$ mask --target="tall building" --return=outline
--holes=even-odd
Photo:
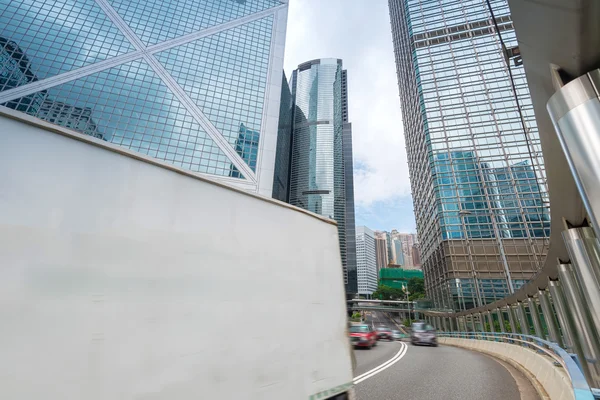
[[[358,287],[358,294],[363,295],[370,296],[377,290],[378,284],[378,274],[376,257],[375,232],[364,226],[356,226],[356,249],[357,265]]]
[[[540,267],[546,253],[549,228],[549,215],[545,175],[537,126],[521,60],[513,56],[518,45],[508,5],[506,0],[491,1],[494,19],[485,1],[457,0],[389,0],[390,14],[414,205],[427,294],[435,307],[465,309],[492,302],[508,295],[529,279]],[[499,43],[501,34],[505,48]],[[513,81],[517,94],[512,90]]]
[[[347,294],[357,294],[357,285],[353,179],[352,158],[352,128],[348,120],[347,81],[347,73],[342,67],[342,59],[317,59],[300,64],[292,73],[291,84],[291,114],[283,113],[279,123],[280,131],[291,139],[291,154],[286,146],[287,142],[281,138],[277,159],[281,159],[281,166],[289,165],[289,189],[286,200],[291,204],[335,220],[338,224],[340,247]],[[285,175],[278,169],[274,175],[278,177]],[[287,95],[285,86],[282,98]],[[284,158],[289,154],[289,164]],[[281,193],[276,197],[283,199]]]
[[[412,246],[412,255],[413,263],[415,267],[420,267],[421,265],[420,250],[419,245],[420,244],[416,243]]]
[[[188,0],[184,2],[171,0],[84,0],[73,2],[61,0],[0,0],[0,105],[11,108],[79,132],[101,138],[128,149],[224,183],[268,196],[272,196],[288,5],[286,0]]]
[[[405,258],[405,254],[403,248],[403,243],[397,238],[393,238],[392,241],[395,252],[396,257],[394,261],[394,264],[401,265],[405,265],[406,261]]]
[[[376,256],[377,268],[378,272],[383,268],[387,267],[389,263],[386,240],[385,237],[385,233],[382,237],[381,232],[375,232],[376,240]]]

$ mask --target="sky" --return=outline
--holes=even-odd
[[[397,229],[401,232],[416,232],[411,195],[399,97],[387,0],[290,0],[284,64],[286,77],[303,62],[319,58],[340,58],[348,72],[349,119],[353,128],[354,178],[356,213],[356,225],[365,225],[371,229],[382,230]]]

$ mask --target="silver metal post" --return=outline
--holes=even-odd
[[[558,321],[561,328],[563,341],[566,348],[570,353],[580,354],[578,353],[582,352],[577,350],[579,346],[576,342],[576,334],[574,325],[571,314],[568,310],[567,300],[566,300],[562,286],[558,280],[549,280],[548,284],[548,288],[554,304]]]
[[[498,318],[499,326],[500,324],[500,329],[502,333],[505,333],[506,331],[504,320],[503,311],[499,308],[497,309],[496,310],[496,314]]]
[[[519,331],[517,327],[516,319],[513,307],[510,305],[507,306],[507,311],[511,328],[511,333],[519,333]]]
[[[482,313],[480,312],[477,314],[479,322],[479,327],[480,327],[479,331],[484,332],[486,331],[485,326],[485,320]]]
[[[594,387],[600,387],[600,341],[596,333],[593,328],[587,306],[584,301],[576,277],[573,264],[558,264],[558,273],[562,287],[563,287],[566,300],[567,312],[571,314],[574,325],[574,337],[581,348],[584,359],[581,360],[582,365],[585,361],[588,365],[589,373],[590,385]]]
[[[526,314],[525,310],[524,305],[520,300],[519,302],[518,300],[516,309],[517,311],[517,317],[518,317],[521,328],[521,333],[526,335],[530,335],[529,329],[529,325]]]
[[[486,312],[487,317],[489,325],[490,325],[490,332],[494,333],[495,331],[494,324],[494,320],[492,315],[490,311]]]
[[[532,297],[528,297],[527,302],[528,300],[528,305],[533,323],[536,336],[542,339],[546,340],[542,326],[536,301],[536,299]]]
[[[558,137],[576,183],[580,194],[595,231],[600,234],[600,156],[600,139],[600,104],[598,93],[600,93],[600,70],[597,69],[569,82],[557,91],[550,99],[547,104],[547,109],[553,122]]]
[[[559,331],[548,293],[546,290],[539,289],[538,294],[542,311],[548,330],[551,341],[557,343],[560,347],[564,347],[563,346]]]
[[[597,238],[592,228],[586,227],[567,229],[562,234],[574,268],[582,294],[597,336],[600,337],[600,242]]]

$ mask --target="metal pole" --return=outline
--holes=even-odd
[[[573,265],[571,264],[558,264],[558,273],[568,305],[567,312],[572,313],[576,338],[581,347],[584,358],[581,363],[587,362],[591,381],[590,384],[594,387],[600,387],[600,341],[596,333],[593,329],[592,323],[588,311],[587,306],[584,301],[579,287],[577,281]]]
[[[508,315],[511,328],[511,333],[519,333],[519,332],[516,321],[514,310],[511,305],[508,305],[507,308]]]
[[[525,310],[524,305],[521,301],[518,301],[517,304],[516,308],[517,312],[517,316],[519,320],[521,328],[521,333],[525,335],[529,335],[530,334],[529,329],[529,324],[527,319]]]
[[[489,325],[490,325],[490,332],[494,333],[495,331],[494,324],[494,320],[492,315],[490,311],[489,311],[487,312],[486,312]]]
[[[544,332],[542,328],[541,322],[537,305],[535,298],[527,296],[528,305],[533,323],[535,332],[537,337],[542,339],[546,339]]]
[[[454,324],[454,317],[449,317],[450,330],[453,332],[457,331],[456,330]]]
[[[596,232],[600,234],[600,180],[600,142],[598,138],[600,134],[600,103],[598,94],[600,90],[600,70],[596,69],[573,80],[559,89],[550,99],[547,104],[547,108],[553,123],[584,205]]]
[[[538,294],[539,299],[542,310],[551,341],[555,342],[561,347],[563,346],[562,342],[556,321],[553,309],[550,300],[548,292],[545,290],[539,289]]]
[[[495,310],[498,318],[499,326],[500,324],[500,329],[502,333],[505,333],[506,331],[504,320],[503,311],[499,308]]]
[[[562,234],[576,274],[581,292],[593,324],[593,328],[596,332],[596,336],[600,337],[600,243],[591,227],[586,227],[567,229]]]
[[[548,288],[554,304],[558,321],[561,328],[565,347],[569,352],[582,355],[581,349],[578,350],[579,346],[576,340],[576,334],[573,319],[568,307],[566,298],[560,282],[557,280],[549,280],[548,284]]]
[[[509,265],[506,256],[502,241],[499,232],[493,211],[489,214],[491,215],[492,225],[498,242],[499,248],[500,253],[504,268],[510,294],[514,294],[514,288],[511,276]]]
[[[477,307],[479,307],[483,305],[479,288],[479,281],[477,276],[477,272],[474,260],[472,256],[469,238],[464,220],[464,218],[461,218],[461,221],[464,234],[468,258],[470,262],[471,266],[474,286],[475,287]],[[461,213],[459,210],[459,216],[461,216]],[[475,300],[475,298],[472,299]]]

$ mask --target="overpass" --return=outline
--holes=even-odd
[[[381,311],[404,312],[404,313],[411,312],[415,312],[415,302],[409,301],[387,300],[373,300],[353,299],[347,301],[349,310],[354,311],[364,310],[365,311],[372,310]]]

